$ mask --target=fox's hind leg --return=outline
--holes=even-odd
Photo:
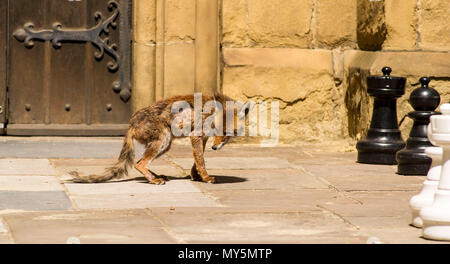
[[[202,181],[202,178],[197,170],[196,163],[194,162],[193,166],[192,166],[190,175],[192,180],[197,181]],[[202,151],[204,154],[206,144],[208,140],[208,137],[203,137],[203,146]]]
[[[196,169],[200,176],[203,182],[212,183],[216,182],[214,177],[210,177],[207,172],[205,166],[205,161],[204,161],[202,141],[203,137],[191,135],[190,138],[192,146]]]
[[[135,168],[144,175],[144,176],[150,183],[155,184],[163,184],[165,183],[164,179],[160,178],[158,178],[156,174],[147,169],[147,165],[154,159],[154,155],[152,155],[151,151],[146,151],[143,158],[137,163],[136,162]]]
[[[164,133],[161,140],[150,142],[147,147],[144,153],[142,158],[139,160],[135,166],[136,169],[143,174],[146,179],[151,183],[160,185],[165,183],[164,179],[160,177],[156,174],[148,169],[147,167],[149,163],[163,154],[170,148],[171,138],[170,133]]]

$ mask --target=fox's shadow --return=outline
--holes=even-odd
[[[215,185],[216,184],[223,184],[236,183],[248,181],[246,180],[248,179],[234,176],[214,175],[210,175],[216,179]],[[148,183],[148,180],[144,177],[133,177],[135,178],[130,178],[121,180],[111,181],[112,182],[122,182],[137,181],[140,183]],[[191,180],[191,178],[189,175],[184,177],[176,177],[172,176],[160,175],[162,177],[167,181],[178,180]],[[196,181],[199,182],[201,181]]]

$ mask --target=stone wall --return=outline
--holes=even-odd
[[[419,85],[420,76],[431,76],[431,85],[441,93],[442,102],[449,102],[450,95],[450,1],[445,0],[211,0],[134,0],[133,105],[136,110],[162,98],[196,91],[221,90],[226,94],[241,100],[278,100],[280,104],[280,136],[283,143],[300,144],[306,141],[333,141],[342,144],[353,144],[366,133],[371,117],[372,98],[367,95],[365,78],[369,75],[380,74],[382,66],[392,66],[392,74],[407,77],[406,93],[398,102],[398,116],[404,139],[408,136],[412,121],[405,116],[412,110],[407,101],[411,91]],[[219,14],[216,20],[212,15],[217,9]],[[220,42],[220,47],[216,47],[215,42]],[[211,35],[217,33],[217,40]]]
[[[440,92],[443,102],[448,102],[450,98],[450,6],[449,0],[340,0],[222,0],[221,40],[223,65],[222,72],[222,88],[224,93],[242,100],[280,100],[280,136],[283,143],[299,143],[307,141],[319,141],[354,142],[366,134],[371,117],[372,99],[367,95],[365,78],[369,75],[380,74],[382,66],[391,66],[395,75],[407,77],[406,93],[398,102],[398,116],[403,137],[407,138],[412,122],[406,116],[412,109],[408,102],[409,93],[419,86],[419,78],[424,75],[432,78],[430,85]]]

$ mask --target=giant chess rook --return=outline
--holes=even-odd
[[[358,142],[356,146],[358,153],[357,161],[361,163],[378,164],[385,164],[390,165],[397,164],[396,153],[406,145],[401,136],[401,133],[398,128],[396,100],[404,94],[406,78],[390,76],[392,70],[388,67],[382,68],[383,76],[367,76],[368,94],[374,97],[374,104],[372,118],[369,131],[365,139]]]

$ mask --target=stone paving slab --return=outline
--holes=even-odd
[[[324,206],[343,216],[374,216],[378,217],[397,216],[403,216],[409,218],[410,214],[409,201],[411,197],[418,193],[413,191],[403,192],[382,191],[378,192],[356,192],[348,194],[350,197],[360,202],[361,203],[347,204],[342,204],[338,203],[332,204],[325,204]]]
[[[435,241],[429,240],[422,238],[422,233],[421,229],[416,228],[408,226],[398,226],[394,228],[368,228],[363,231],[366,233],[370,233],[371,237],[375,237],[379,239],[382,243],[397,244],[442,244],[448,242],[442,241]]]
[[[243,170],[231,170],[208,170],[209,175],[216,177],[216,184],[206,184],[199,182],[195,182],[197,188],[207,191],[218,190],[244,190],[281,189],[291,189],[295,188],[306,189],[328,189],[328,185],[310,174],[294,169],[287,169]]]
[[[225,212],[219,212],[215,211],[210,213],[204,210],[200,213],[178,210],[169,212],[162,210],[158,211],[151,209],[154,215],[167,225],[175,236],[189,243],[216,243],[216,241],[228,241],[236,243],[249,243],[257,241],[259,243],[304,243],[310,241],[319,236],[327,237],[331,240],[338,241],[341,243],[346,243],[355,242],[358,231],[351,226],[346,224],[339,219],[330,214],[318,211],[313,211],[289,213]]]
[[[118,182],[96,183],[89,184],[83,183],[65,183],[66,188],[71,195],[94,195],[109,194],[113,195],[120,194],[159,194],[163,195],[169,193],[183,193],[187,195],[190,193],[201,193],[200,190],[195,187],[190,180],[172,180],[168,181],[163,185],[157,185],[151,184],[144,178],[140,181]]]
[[[3,175],[11,176],[12,175],[38,175],[42,176],[47,175],[55,175],[55,171],[47,159],[0,159],[0,176]]]
[[[313,175],[319,176],[327,181],[340,190],[347,191],[381,191],[416,190],[422,187],[423,181],[427,178],[424,176],[404,176],[396,174],[396,166],[391,166],[369,165],[365,164],[343,165],[302,165],[305,170]]]
[[[5,216],[5,220],[11,228],[16,243],[55,243],[62,244],[67,243],[68,238],[78,239],[80,243],[170,243],[177,242],[173,238],[166,233],[160,223],[151,216],[144,210],[125,210],[123,211],[85,211],[54,213],[45,212],[41,213],[16,214]]]
[[[335,176],[352,175],[362,176],[367,175],[375,176],[380,175],[395,175],[396,167],[392,166],[372,165],[356,163],[351,165],[343,164],[334,164],[330,165],[322,164],[305,164],[301,167],[313,174],[319,175],[323,177]]]
[[[340,204],[353,204],[357,202],[348,199],[332,190],[318,189],[319,190],[301,189],[286,189],[282,190],[221,190],[209,191],[208,194],[216,198],[220,204],[231,207],[240,207],[247,208],[252,207],[264,209],[266,208],[281,207],[286,209],[291,208],[310,208],[322,204],[327,204],[332,205],[337,203]]]
[[[62,210],[71,210],[72,206],[71,201],[63,191],[0,191],[0,211],[5,210],[33,211],[39,211]]]
[[[421,238],[421,230],[410,226],[409,199],[420,191],[424,177],[396,175],[396,166],[382,166],[356,163],[357,152],[336,152],[332,145],[317,144],[289,147],[261,148],[257,146],[242,146],[229,144],[219,151],[211,151],[209,142],[205,157],[209,174],[217,176],[218,184],[208,184],[191,181],[186,177],[193,163],[192,152],[190,145],[174,144],[170,152],[153,162],[150,168],[169,177],[167,184],[162,186],[150,185],[136,170],[131,170],[129,178],[112,183],[92,184],[58,183],[69,170],[76,170],[86,173],[99,173],[116,161],[117,155],[108,151],[104,139],[92,138],[79,141],[97,148],[94,154],[99,156],[84,159],[80,149],[76,150],[70,143],[79,139],[63,139],[59,152],[72,151],[79,158],[51,159],[51,164],[45,159],[0,159],[6,165],[12,162],[14,166],[0,166],[0,216],[5,219],[11,233],[0,233],[0,243],[11,243],[10,234],[17,243],[66,243],[68,237],[80,238],[82,243],[178,243],[182,242],[209,243],[365,243],[369,237],[377,237],[384,243],[438,243]],[[61,207],[61,201],[65,201],[67,205]],[[85,153],[86,158],[92,153]]]
[[[207,144],[205,151],[205,155],[206,159],[212,157],[245,157],[249,158],[254,157],[277,157],[285,159],[289,157],[295,157],[300,159],[310,157],[310,154],[303,153],[303,148],[299,147],[272,147],[262,148],[257,145],[250,145],[228,144],[219,150],[212,150],[212,140],[210,139]],[[172,158],[184,158],[192,156],[192,148],[189,143],[184,145],[180,144],[172,144],[169,154]],[[178,143],[175,140],[174,143]]]
[[[338,152],[340,153],[333,152],[329,152],[325,151],[321,152],[319,150],[311,151],[307,148],[300,148],[303,150],[301,155],[296,154],[291,152],[290,155],[287,155],[286,158],[291,164],[294,168],[297,164],[298,166],[305,165],[318,165],[322,166],[329,165],[355,165],[360,164],[356,162],[357,158],[357,152]],[[311,148],[314,149],[314,147]]]
[[[205,158],[206,168],[209,169],[235,169],[239,170],[248,169],[276,169],[291,168],[290,164],[284,159],[273,157],[211,157]],[[174,158],[173,161],[184,169],[186,170],[190,170],[194,162],[193,158]]]
[[[58,179],[54,176],[35,176],[31,177],[27,176],[0,176],[0,191],[64,191]]]
[[[123,139],[120,137],[110,137],[106,138],[88,137],[2,137],[0,140],[0,158],[6,157],[7,158],[113,158],[118,156],[122,147]]]
[[[149,193],[127,194],[104,194],[82,195],[75,195],[71,196],[74,201],[80,209],[128,209],[156,207],[201,207],[205,206],[207,207],[220,206],[214,199],[202,193],[188,192],[190,193]]]

